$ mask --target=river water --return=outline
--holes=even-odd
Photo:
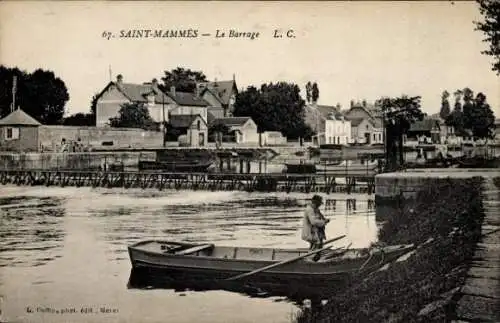
[[[126,246],[143,239],[156,238],[201,242],[212,242],[222,245],[281,247],[307,247],[299,238],[299,227],[303,208],[309,195],[304,194],[190,191],[172,191],[42,187],[0,186],[0,305],[2,322],[264,322],[288,322],[299,308],[287,299],[278,297],[254,298],[238,293],[223,291],[177,291],[166,289],[128,289],[127,284],[131,269]],[[337,247],[352,242],[352,247],[365,247],[377,240],[377,229],[371,196],[332,194],[323,196],[331,201],[322,207],[325,214],[331,221],[327,228],[327,238],[346,234],[348,239],[338,242]]]

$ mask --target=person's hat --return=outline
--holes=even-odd
[[[319,203],[322,203],[323,199],[322,197],[318,195],[314,195],[311,200]]]

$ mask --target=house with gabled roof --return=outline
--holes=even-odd
[[[370,107],[364,100],[363,103],[351,101],[351,106],[349,110],[344,113],[345,118],[351,122],[351,143],[358,144],[383,144],[384,140],[384,131],[381,117],[373,105]]]
[[[208,138],[208,127],[204,118],[198,114],[186,115],[177,114],[170,116],[168,125],[167,138],[170,141],[177,141],[181,144],[193,147],[201,147],[207,145]],[[185,138],[185,142],[182,143],[181,136]]]
[[[438,119],[425,116],[423,120],[418,120],[412,123],[406,135],[406,141],[415,141],[421,143],[437,144],[441,143],[441,125]]]
[[[109,125],[109,120],[119,116],[119,112],[123,104],[130,103],[139,103],[147,106],[149,113],[153,120],[158,123],[168,122],[168,111],[172,109],[176,106],[176,101],[160,89],[156,80],[154,80],[150,83],[137,84],[135,83],[124,83],[122,75],[118,75],[115,82],[109,82],[102,91],[98,94],[96,108],[96,126],[99,127]]]
[[[233,75],[233,80],[224,81],[202,82],[197,83],[196,88],[196,93],[202,98],[209,103],[208,111],[217,118],[228,117],[233,117],[234,105],[238,91],[234,77]]]
[[[141,84],[131,83],[124,83],[122,75],[118,75],[115,82],[111,82],[102,90],[97,99],[96,112],[96,126],[100,127],[108,125],[111,118],[118,117],[121,107],[126,103],[135,103],[144,104],[147,108],[152,119],[162,127],[165,124],[172,124],[169,119],[175,116],[187,116],[185,117],[174,117],[179,120],[186,120],[198,116],[203,120],[201,129],[197,129],[184,133],[190,137],[190,142],[197,146],[206,144],[208,135],[206,128],[208,121],[207,109],[211,105],[196,93],[182,92],[176,91],[175,87],[171,87],[169,91],[165,91],[160,88],[156,79],[151,82]],[[167,126],[167,139],[169,136],[169,131]],[[179,129],[173,129],[174,132]]]
[[[169,107],[169,113],[171,116],[176,115],[200,115],[203,119],[206,124],[208,124],[208,112],[211,105],[209,103],[196,93],[184,92],[176,91],[175,87],[172,86],[170,90],[167,94],[175,103]]]
[[[225,117],[223,118],[213,118],[211,121],[210,126],[214,126],[220,124],[226,126],[233,141],[237,143],[248,144],[255,145],[259,143],[259,135],[257,126],[251,117]]]
[[[0,150],[6,151],[27,152],[35,152],[39,150],[39,127],[43,125],[32,117],[20,109],[16,109],[8,115],[2,119],[0,119]]]

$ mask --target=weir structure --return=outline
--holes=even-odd
[[[274,192],[301,192],[308,193],[312,192],[335,193],[356,193],[373,194],[375,190],[375,173],[339,173],[309,174],[249,173],[245,174],[229,173],[178,173],[135,171],[97,171],[75,170],[52,170],[22,169],[12,170],[0,169],[0,183],[4,185],[8,184],[21,185],[72,186],[80,187],[84,186],[112,188],[116,187],[131,188],[181,189],[202,190],[228,190]]]

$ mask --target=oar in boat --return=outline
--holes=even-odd
[[[254,270],[250,272],[234,276],[226,279],[226,280],[230,281],[239,279],[251,276],[258,273],[274,268],[279,266],[293,262],[307,257],[318,253],[325,250],[329,249],[331,247],[327,246],[329,247],[323,247],[323,248],[311,251],[303,255],[290,259],[286,260]],[[347,236],[343,235],[336,238],[331,239],[323,243],[323,245],[329,244],[335,241],[342,239]]]

